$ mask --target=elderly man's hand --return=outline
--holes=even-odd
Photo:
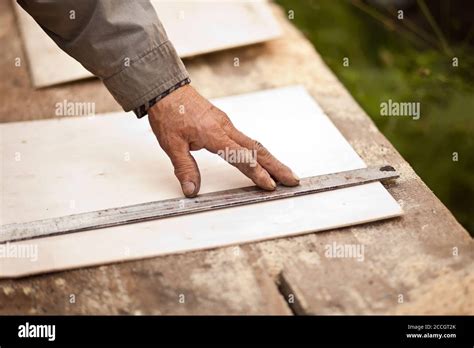
[[[160,145],[170,158],[175,170],[175,174],[180,182],[184,195],[191,198],[198,194],[200,187],[200,173],[196,162],[190,152],[204,148],[211,152],[219,155],[242,172],[258,186],[266,190],[274,190],[276,185],[272,177],[284,185],[289,186],[295,186],[299,184],[299,178],[286,166],[279,161],[264,147],[258,142],[248,137],[235,128],[226,114],[217,108],[201,95],[189,84],[178,89],[158,102],[149,109],[149,121]]]

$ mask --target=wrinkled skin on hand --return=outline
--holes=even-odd
[[[299,184],[299,179],[290,169],[275,158],[263,145],[247,136],[235,128],[227,115],[204,98],[189,84],[178,89],[161,100],[149,109],[149,121],[160,145],[170,158],[175,170],[175,174],[181,185],[184,195],[191,198],[198,194],[201,181],[198,166],[190,151],[205,149],[222,157],[248,177],[259,187],[266,190],[274,190],[276,186],[274,179],[286,186],[295,186]],[[230,156],[223,156],[222,153],[240,153],[245,160],[237,161]]]

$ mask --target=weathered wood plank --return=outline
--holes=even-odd
[[[274,281],[257,265],[253,265],[244,251],[238,247],[230,247],[217,250],[162,257],[149,260],[137,261],[26,278],[18,280],[0,281],[0,314],[236,314],[291,314]]]
[[[114,313],[140,311],[144,313],[241,313],[253,307],[253,313],[285,312],[285,306],[274,284],[281,276],[289,284],[300,306],[290,303],[298,313],[322,313],[329,304],[339,312],[378,313],[473,313],[472,239],[382,135],[323,63],[308,41],[287,21],[281,11],[276,10],[284,31],[283,38],[269,43],[186,60],[194,85],[208,97],[216,97],[299,83],[306,87],[368,165],[374,165],[382,161],[393,164],[402,174],[398,184],[388,189],[404,208],[406,215],[401,219],[317,234],[243,246],[245,262],[235,265],[229,255],[230,248],[209,252],[199,252],[37,277],[14,281],[0,281],[0,297],[1,313]],[[119,108],[99,81],[89,81],[36,91],[30,87],[25,64],[13,69],[15,56],[24,58],[8,0],[0,4],[0,20],[7,25],[1,27],[0,42],[4,52],[0,57],[0,93],[9,103],[0,103],[0,118],[2,122],[54,117],[54,104],[65,99],[96,102],[96,112],[115,111]],[[339,243],[360,243],[366,246],[365,262],[355,264],[356,270],[352,273],[344,271],[344,285],[338,275],[340,264],[350,265],[352,260],[324,259],[324,245],[335,240]],[[176,295],[180,289],[192,289],[195,296],[189,296],[188,307],[176,307]],[[70,292],[79,290],[82,295],[81,307],[71,307],[63,300]],[[323,286],[332,296],[329,300],[316,294]],[[66,290],[58,290],[61,279],[65,280]],[[404,303],[398,305],[398,294],[404,294]],[[456,246],[459,252],[458,258],[451,254]],[[239,68],[233,65],[236,56],[240,62]],[[261,290],[256,301],[248,303]],[[193,274],[198,274],[198,280],[193,280]],[[211,273],[205,273],[210,264]]]

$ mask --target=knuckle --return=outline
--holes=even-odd
[[[173,156],[176,151],[177,146],[180,142],[176,139],[171,136],[166,135],[162,135],[164,136],[157,137],[158,142],[160,146],[165,152],[171,156]]]
[[[267,159],[272,156],[271,155],[269,151],[258,141],[257,140],[253,140],[253,147],[258,153],[258,155],[264,159]]]
[[[234,127],[233,124],[228,116],[223,112],[221,112],[220,122],[223,129],[227,131],[232,130],[233,130]]]
[[[254,179],[258,181],[261,181],[265,179],[265,173],[263,169],[261,167],[257,166],[251,166],[247,164],[246,167],[246,169],[250,176]]]
[[[265,149],[263,145],[258,141],[257,140],[253,140],[253,144],[252,144],[254,149],[256,149],[258,151]]]
[[[187,162],[179,162],[175,164],[175,167],[174,172],[177,177],[180,177],[188,175],[194,175],[196,171],[195,172],[195,167],[193,163]]]

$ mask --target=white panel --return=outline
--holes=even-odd
[[[0,125],[2,165],[1,182],[2,187],[1,224],[34,220],[181,196],[181,191],[169,160],[159,146],[146,120],[137,120],[133,114],[118,113],[105,116],[71,118],[13,123]],[[39,257],[37,261],[9,258],[0,259],[0,276],[18,276],[49,271],[228,245],[293,235],[371,221],[401,215],[401,208],[379,182],[360,186],[276,201],[98,230],[10,244],[38,244]],[[300,177],[304,177],[365,167],[363,162],[306,91],[298,86],[271,90],[213,100],[215,104],[228,113],[235,125],[250,136],[258,139],[277,157],[292,168]],[[201,193],[252,185],[251,181],[219,157],[204,151],[194,152],[202,174]]]
[[[169,38],[182,58],[240,46],[252,44],[274,39],[282,33],[266,1],[256,0],[225,1],[213,0],[182,0],[178,1],[162,0],[151,0],[164,26]],[[18,22],[25,46],[29,62],[30,73],[35,87],[43,87],[93,76],[83,66],[58,48],[54,41],[48,37],[30,15],[26,12],[13,0],[13,5],[17,11]]]

